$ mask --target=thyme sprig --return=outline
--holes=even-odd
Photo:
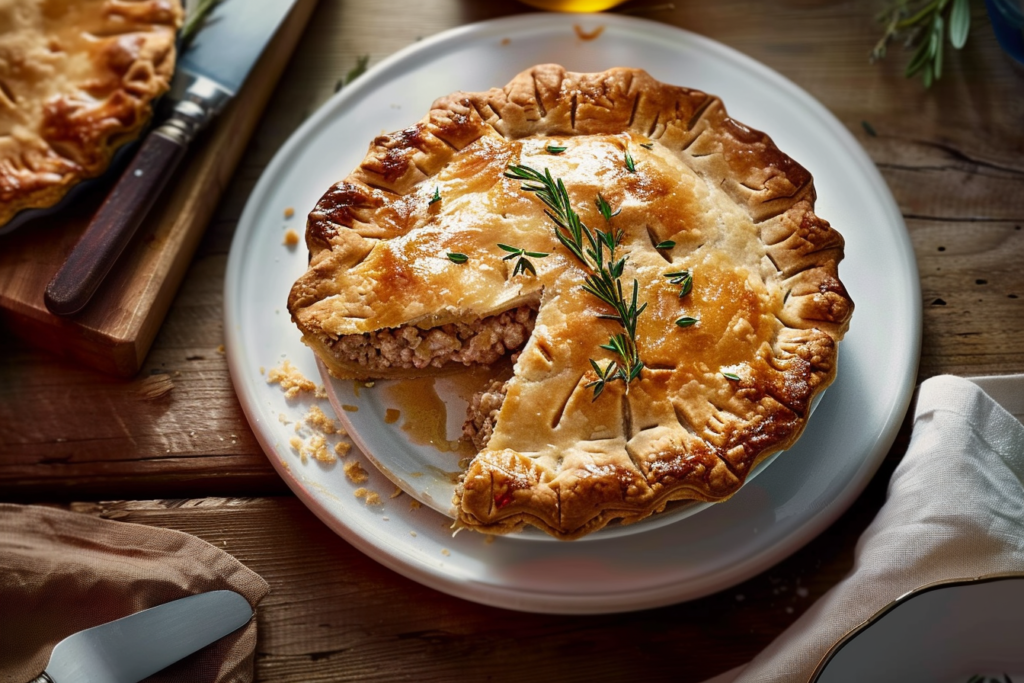
[[[870,62],[882,60],[886,55],[889,42],[895,38],[906,36],[906,47],[917,47],[905,70],[905,76],[909,78],[921,73],[924,87],[928,88],[942,75],[944,39],[947,33],[951,46],[959,51],[966,42],[970,27],[970,0],[892,0],[891,4],[877,17],[885,26],[883,35],[870,54]]]
[[[528,258],[546,258],[550,253],[538,252],[529,252],[524,249],[500,243],[496,245],[501,249],[510,253],[501,260],[506,261],[519,257],[514,267],[512,275],[514,277],[522,273],[527,271],[536,276],[537,272],[533,264]]]
[[[637,280],[633,280],[631,296],[627,299],[621,279],[627,257],[616,258],[616,250],[623,237],[622,231],[615,232],[611,227],[606,231],[592,229],[585,225],[571,205],[570,198],[562,180],[553,178],[548,168],[541,172],[528,166],[512,164],[506,169],[505,177],[520,181],[522,191],[534,193],[546,206],[545,213],[556,225],[556,238],[589,272],[581,288],[612,308],[613,313],[598,316],[619,323],[624,331],[611,336],[608,342],[600,346],[618,356],[603,367],[593,359],[589,359],[599,379],[585,385],[594,388],[594,400],[598,397],[609,382],[620,380],[624,382],[627,392],[632,381],[638,378],[644,366],[636,346],[637,321],[648,305],[639,303],[639,286]],[[604,198],[599,194],[596,203],[599,211],[608,223],[615,214]]]

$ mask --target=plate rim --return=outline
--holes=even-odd
[[[782,74],[731,47],[704,36],[673,26],[642,18],[610,14],[574,14],[526,13],[468,24],[443,31],[397,51],[374,66],[360,79],[328,100],[291,134],[269,163],[251,193],[236,228],[228,258],[224,290],[224,313],[227,356],[232,383],[255,436],[275,469],[308,509],[343,539],[379,563],[412,580],[454,596],[484,604],[532,612],[569,614],[606,613],[636,610],[690,600],[727,588],[764,570],[792,554],[827,528],[860,496],[894,442],[910,403],[920,361],[922,308],[916,261],[905,222],[887,185],[870,158],[849,131],[820,102]],[[548,29],[597,20],[608,27],[651,32],[667,39],[684,40],[721,58],[771,78],[828,129],[884,204],[881,208],[901,229],[892,237],[903,258],[908,293],[913,294],[910,308],[909,341],[899,386],[870,448],[841,492],[815,514],[789,531],[781,542],[746,557],[722,573],[685,590],[676,582],[615,594],[552,594],[541,591],[529,592],[481,582],[439,566],[430,565],[397,546],[381,547],[360,529],[335,517],[281,462],[267,436],[261,432],[256,408],[246,400],[247,369],[243,365],[243,344],[235,328],[240,319],[235,290],[244,261],[238,246],[252,236],[259,197],[273,177],[282,170],[300,143],[342,103],[359,97],[373,82],[415,55],[427,56],[467,35],[476,40],[497,33],[520,33],[526,29]]]

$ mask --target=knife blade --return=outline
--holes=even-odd
[[[194,595],[140,611],[126,617],[78,632],[62,640],[55,646],[44,672],[30,683],[134,683],[162,669],[245,625],[252,616],[252,608],[243,596],[231,590],[219,590]]]
[[[196,135],[218,115],[238,91],[266,46],[297,0],[221,0],[207,17],[202,28],[179,58],[169,95],[175,103],[170,117],[150,132],[60,269],[44,291],[44,303],[57,316],[73,315],[86,306],[150,210]]]

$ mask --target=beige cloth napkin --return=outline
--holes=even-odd
[[[226,588],[241,593],[254,608],[269,590],[265,581],[230,555],[193,536],[176,531],[102,519],[47,507],[0,504],[0,682],[25,683],[43,672],[54,646],[67,635],[191,594]],[[247,682],[253,679],[253,657],[256,641],[256,618],[246,626],[147,679],[151,682]]]
[[[748,665],[718,676],[705,683],[806,683],[831,646],[902,594],[934,582],[1024,572],[1024,427],[1016,416],[1024,416],[1024,375],[969,380],[950,376],[933,377],[919,386],[911,443],[891,479],[886,502],[858,542],[854,567],[848,575],[813,606]]]

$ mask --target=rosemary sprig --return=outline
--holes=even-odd
[[[669,240],[665,240],[655,245],[655,249],[660,250],[668,250],[673,249],[676,245],[675,241]]]
[[[458,264],[462,264],[468,262],[468,256],[464,254],[456,252],[447,253],[447,258],[454,263]]]
[[[514,277],[523,272],[527,271],[536,276],[536,270],[529,258],[544,258],[548,256],[548,253],[538,252],[529,252],[524,249],[500,243],[496,245],[501,249],[510,253],[501,260],[506,261],[519,257],[514,267],[512,275]]]
[[[428,202],[428,206],[436,203],[442,201],[442,198],[439,191],[439,187],[435,186],[435,191],[431,198]]]
[[[947,33],[951,47],[960,50],[966,42],[970,27],[970,0],[894,0],[879,16],[879,21],[886,25],[882,37],[871,52],[870,61],[874,62],[886,57],[888,43],[893,39],[905,35],[907,47],[917,46],[905,70],[905,76],[909,78],[921,73],[924,87],[928,88],[942,75],[944,39]]]
[[[671,284],[680,286],[679,298],[685,297],[692,289],[692,274],[687,270],[683,270],[677,272],[665,273],[664,277],[668,278]]]
[[[646,149],[651,150],[653,149],[654,143],[640,143],[640,146]]]
[[[610,205],[599,192],[595,200],[595,204],[598,210],[606,221],[610,221],[612,217],[616,216],[621,213],[621,209],[613,213]]]
[[[550,153],[555,155],[560,154],[566,151],[568,147],[564,146],[552,145],[548,145],[545,150]]]
[[[180,32],[177,49],[179,53],[183,53],[190,44],[214,8],[219,4],[221,0],[198,0],[194,9],[189,12]]]
[[[632,173],[636,173],[635,163],[633,158],[628,150],[625,150],[625,164],[628,170]]]
[[[543,173],[525,165],[509,165],[504,176],[521,182],[521,189],[535,194],[546,206],[545,213],[556,225],[556,238],[589,272],[584,281],[583,289],[610,307],[614,313],[598,316],[619,323],[624,332],[615,334],[601,347],[614,353],[618,358],[609,361],[602,369],[596,360],[590,359],[599,379],[586,385],[594,388],[594,400],[600,395],[609,381],[622,380],[628,393],[630,383],[639,376],[644,366],[636,347],[636,331],[638,318],[648,306],[639,304],[639,284],[634,278],[631,296],[627,300],[621,280],[626,258],[616,259],[615,251],[624,236],[622,232],[594,230],[585,225],[571,205],[568,193],[562,180],[553,178],[548,168]],[[607,222],[615,215],[600,193],[595,201],[598,209]]]

